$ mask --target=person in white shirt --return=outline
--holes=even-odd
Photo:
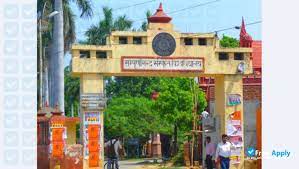
[[[218,143],[216,151],[216,153],[215,158],[217,163],[220,159],[220,163],[221,169],[229,169],[230,163],[231,149],[233,149],[235,148],[233,144],[229,141],[229,137],[225,134],[223,134],[222,137],[222,141]]]

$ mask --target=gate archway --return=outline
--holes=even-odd
[[[251,48],[232,48],[224,48],[220,47],[218,37],[213,33],[183,33],[175,31],[170,17],[164,13],[161,4],[155,14],[148,19],[149,22],[147,30],[142,32],[124,31],[112,31],[106,40],[107,44],[102,46],[73,44],[72,49],[72,61],[71,66],[73,75],[80,78],[80,94],[82,98],[86,99],[84,103],[81,103],[81,138],[84,145],[84,169],[93,166],[97,166],[102,167],[104,158],[103,111],[97,104],[95,106],[93,100],[101,100],[104,94],[104,76],[142,76],[177,77],[213,77],[215,80],[215,112],[211,112],[219,116],[220,123],[218,129],[219,133],[226,133],[231,135],[240,146],[239,155],[236,155],[235,163],[231,168],[244,168],[244,162],[243,109],[243,88],[242,77],[247,75],[252,74]],[[233,135],[230,130],[229,125],[237,125],[241,127],[239,135]],[[100,139],[98,145],[96,139]]]

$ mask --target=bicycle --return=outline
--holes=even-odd
[[[112,159],[107,159],[109,160],[105,163],[104,168],[105,169],[119,169],[119,165],[117,165],[117,163],[118,159],[116,158],[110,158]],[[110,167],[110,168],[107,167],[111,166]]]

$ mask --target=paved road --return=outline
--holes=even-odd
[[[125,161],[120,161],[119,163],[120,165],[120,169],[138,169],[142,167],[144,163],[143,162],[145,161],[141,160],[123,160]]]

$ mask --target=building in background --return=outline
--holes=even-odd
[[[242,20],[242,24],[240,34],[240,47],[251,47],[253,50],[251,58],[253,66],[253,75],[250,75],[243,78],[243,94],[244,102],[243,100],[244,108],[244,147],[251,147],[249,146],[257,147],[260,141],[256,141],[261,137],[257,135],[260,125],[257,123],[261,123],[258,113],[261,107],[262,91],[262,41],[258,40],[252,40],[251,36],[247,33],[245,27],[244,20]],[[208,112],[215,113],[215,102],[214,79],[209,77],[200,77],[200,86],[206,93],[208,104]]]

